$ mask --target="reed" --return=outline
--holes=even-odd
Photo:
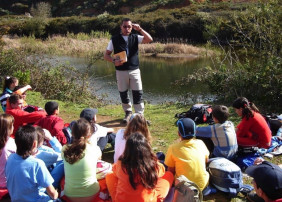
[[[108,33],[103,33],[99,34],[92,32],[94,33],[88,34],[81,33],[77,34],[68,33],[67,36],[56,35],[49,37],[45,40],[41,40],[31,36],[29,37],[18,37],[4,36],[3,39],[6,49],[20,49],[25,51],[29,53],[36,53],[58,55],[68,55],[82,57],[87,57],[101,53],[105,51],[110,38]],[[181,57],[186,57],[190,56],[197,57],[208,57],[213,56],[214,52],[205,48],[198,47],[186,44],[170,43],[163,44],[161,43],[153,43],[149,44],[140,44],[140,53],[145,55],[145,54],[161,56],[166,55]]]

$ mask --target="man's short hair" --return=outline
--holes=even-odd
[[[24,159],[28,158],[32,153],[32,147],[35,140],[37,140],[37,133],[35,127],[34,127],[30,125],[25,125],[27,126],[23,126],[18,129],[15,135],[15,141],[17,148],[17,149],[16,153],[22,157]]]
[[[220,123],[224,123],[227,119],[228,121],[229,115],[229,111],[227,107],[223,105],[214,105],[216,106],[212,107],[212,116],[214,116],[219,122]]]
[[[124,23],[122,22],[127,22],[132,20],[129,18],[123,18],[121,22],[122,25]]]
[[[18,101],[19,100],[24,98],[20,95],[16,94],[12,94],[9,98],[10,105],[11,104],[16,104]]]
[[[59,106],[57,102],[53,101],[50,101],[46,103],[45,106],[45,110],[48,115],[53,115],[55,111],[56,110],[57,110]]]

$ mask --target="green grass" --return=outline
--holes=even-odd
[[[190,106],[186,106],[174,104],[166,104],[156,105],[147,104],[145,107],[145,114],[146,118],[152,122],[150,129],[153,139],[153,148],[155,152],[160,151],[166,153],[168,146],[175,142],[178,138],[174,115],[181,112],[186,111],[190,108]],[[60,116],[67,122],[78,119],[81,111],[89,106],[72,103],[57,101],[59,103],[60,111]],[[122,109],[120,105],[109,105],[98,108],[99,112],[100,117],[104,116],[108,119],[113,121],[118,122],[122,119],[124,115]],[[40,106],[44,108],[45,103],[48,101],[43,98],[39,92],[28,91],[27,96],[27,100],[28,104]],[[242,195],[238,195],[237,197],[230,200],[226,194],[218,192],[218,193],[205,197],[203,201],[247,201]],[[240,118],[235,114],[234,110],[230,106],[230,114],[231,112],[230,120],[236,125],[240,122]],[[114,151],[109,147],[104,150],[103,159],[112,159]],[[282,155],[269,159],[265,159],[276,164],[282,164]],[[251,184],[251,180],[248,176],[243,178],[245,184]],[[1,111],[2,114],[2,108]]]

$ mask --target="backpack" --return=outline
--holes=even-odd
[[[231,198],[235,197],[239,191],[240,191],[243,186],[243,182],[241,169],[234,163],[225,158],[219,157],[217,158],[211,158],[208,163],[208,171],[210,174],[210,182],[214,187],[223,192],[224,192],[228,193]]]
[[[175,115],[175,118],[181,119],[179,118],[190,118],[197,124],[206,123],[213,124],[213,121],[211,113],[212,113],[212,107],[211,105],[203,104],[196,104],[192,106],[187,112],[183,112]]]
[[[277,133],[277,132],[282,125],[281,121],[278,119],[278,115],[272,113],[270,114],[263,115],[263,116],[265,119],[273,135],[276,135]]]
[[[72,143],[72,136],[71,131],[72,133],[71,129],[73,122],[69,123],[65,123],[64,125],[64,128],[62,130],[67,140],[68,145],[69,144]]]
[[[199,202],[203,201],[203,197],[202,192],[198,186],[193,182],[188,179],[183,175],[181,175],[176,179],[175,184],[175,190],[173,200],[173,202],[181,202],[185,201],[194,202]]]

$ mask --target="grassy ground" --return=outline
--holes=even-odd
[[[174,104],[150,105],[148,104],[144,107],[146,108],[145,113],[146,118],[152,122],[150,129],[153,139],[153,148],[155,152],[160,151],[166,153],[168,146],[175,142],[178,138],[177,133],[177,129],[175,125],[175,121],[174,114],[189,110],[189,106],[184,107],[186,106]],[[105,126],[109,127],[113,127],[116,131],[121,128],[126,126],[120,123],[123,117],[123,113],[120,105],[110,105],[99,108],[98,123]],[[60,115],[64,120],[65,122],[69,122],[73,120],[78,120],[81,110],[89,106],[83,105],[79,105],[72,103],[58,101],[60,108]],[[213,194],[204,198],[204,201],[246,201],[243,195],[239,195],[231,200],[226,194],[218,192],[220,193]],[[29,104],[44,107],[44,104],[49,100],[45,100],[39,93],[30,91],[27,94],[27,100]],[[107,161],[112,162],[114,151],[110,146],[105,149],[103,155],[103,159]],[[240,119],[236,116],[234,111],[230,107],[231,115],[230,120],[234,122],[235,126],[239,123]],[[269,161],[277,164],[282,162],[282,156],[278,156]],[[244,183],[251,184],[250,178],[244,175]]]

